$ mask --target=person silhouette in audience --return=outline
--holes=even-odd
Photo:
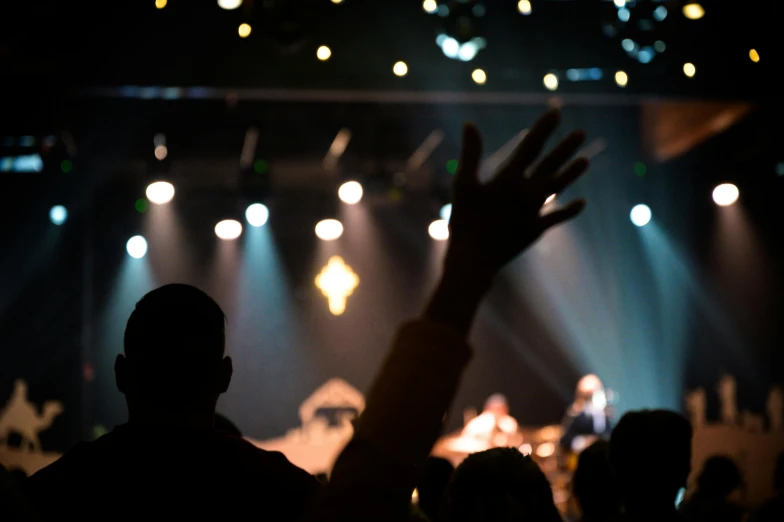
[[[418,500],[418,507],[426,516],[432,522],[441,522],[440,513],[445,492],[455,470],[454,466],[448,460],[437,457],[428,457],[423,464],[419,480],[417,484]]]
[[[14,477],[14,470],[9,471],[0,463],[0,520],[6,521],[23,522],[37,522],[40,520],[36,515],[26,499],[20,492],[18,479]]]
[[[610,438],[610,455],[622,502],[623,513],[619,520],[630,522],[660,522],[683,521],[676,509],[676,498],[681,488],[685,487],[690,471],[692,430],[688,421],[679,414],[664,410],[646,410],[626,413],[617,424]]]
[[[219,413],[215,413],[214,428],[218,431],[237,437],[242,437],[242,434],[236,425],[226,417]]]
[[[80,443],[56,462],[31,476],[24,485],[27,494],[44,519],[117,520],[218,518],[224,520],[245,517],[262,509],[276,511],[274,520],[294,520],[302,513],[323,488],[316,479],[291,463],[280,453],[263,451],[244,440],[215,429],[215,410],[218,397],[228,389],[232,372],[232,360],[225,356],[225,316],[218,304],[204,292],[190,285],[170,284],[151,291],[140,300],[128,320],[124,338],[124,354],[117,355],[114,369],[118,389],[125,396],[129,421],[93,442]]]
[[[605,522],[611,520],[619,515],[621,504],[610,459],[610,443],[603,440],[597,440],[580,453],[575,472],[572,478],[572,492],[579,505],[581,515],[580,522]]]
[[[697,480],[697,490],[679,506],[679,510],[689,522],[739,522],[744,519],[744,510],[737,503],[730,500],[730,495],[743,486],[743,481],[740,471],[733,460],[724,456],[714,456],[707,459]]]
[[[752,518],[753,522],[779,522],[784,521],[784,451],[777,458],[774,471],[773,483],[775,492],[774,497],[767,501]]]
[[[550,484],[543,472],[530,456],[523,455],[517,448],[495,448],[468,456],[457,468],[447,490],[444,513],[444,519],[448,522],[502,522],[516,520],[528,520],[540,522],[561,522],[561,518],[555,505]]]

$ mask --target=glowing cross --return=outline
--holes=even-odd
[[[359,278],[340,256],[332,256],[315,280],[315,284],[328,299],[330,311],[335,315],[340,315],[345,311],[347,298],[352,294],[354,290],[359,284]]]

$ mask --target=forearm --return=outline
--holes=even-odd
[[[430,321],[447,326],[460,333],[463,337],[467,337],[482,299],[489,289],[493,280],[489,277],[479,277],[478,272],[470,273],[446,270],[424,311],[423,316]]]

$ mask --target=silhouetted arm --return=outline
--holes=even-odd
[[[442,276],[420,320],[405,324],[399,331],[384,363],[369,392],[365,411],[357,422],[354,436],[338,458],[322,501],[308,520],[373,521],[402,519],[408,511],[412,491],[417,480],[418,466],[428,455],[439,434],[444,414],[448,410],[472,351],[465,340],[480,303],[499,270],[523,251],[547,229],[575,216],[584,207],[581,201],[542,216],[540,210],[547,196],[563,189],[587,169],[587,160],[577,160],[558,171],[583,141],[582,133],[572,133],[537,165],[529,178],[525,174],[561,118],[558,112],[549,112],[535,125],[494,180],[482,186],[478,180],[481,143],[478,131],[471,125],[465,126],[461,159],[456,181],[450,240]]]

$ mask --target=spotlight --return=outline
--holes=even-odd
[[[435,13],[438,8],[438,5],[436,0],[424,0],[422,4],[422,6],[423,10],[429,14]]]
[[[479,25],[486,11],[485,5],[479,0],[453,0],[438,6],[437,12],[443,19],[443,29],[436,40],[437,44],[448,58],[464,61],[471,61],[480,51],[486,47],[486,40],[481,36],[482,32]]]
[[[638,204],[632,208],[630,214],[630,218],[633,224],[639,227],[645,226],[650,222],[652,215],[650,208],[646,205],[642,204]]]
[[[683,6],[683,13],[686,18],[692,20],[696,20],[700,19],[704,16],[705,12],[703,7],[698,3],[690,3]]]
[[[269,211],[267,207],[260,203],[254,203],[247,207],[245,214],[246,219],[249,224],[254,227],[261,227],[267,223],[269,216]]]
[[[335,240],[341,236],[343,232],[343,226],[340,221],[333,219],[327,219],[319,222],[315,228],[315,232],[318,238],[325,241]]]
[[[235,240],[242,234],[242,226],[240,222],[232,219],[226,219],[228,220],[223,220],[216,224],[215,229],[215,233],[217,237],[223,240]]]
[[[242,0],[218,0],[218,5],[223,9],[228,10],[232,10],[238,8],[242,4]]]
[[[317,57],[320,61],[324,61],[328,60],[331,56],[331,51],[329,47],[321,45],[317,50]]]
[[[339,188],[338,193],[340,200],[347,204],[356,204],[362,199],[363,193],[362,185],[358,182],[354,181],[349,181],[342,184]]]
[[[439,214],[442,220],[447,221],[447,222],[450,220],[452,211],[452,205],[453,204],[449,203],[443,206],[440,210]]]
[[[714,202],[720,206],[729,206],[735,203],[739,197],[739,190],[736,185],[729,183],[724,183],[715,187],[712,194]]]
[[[544,205],[547,205],[551,203],[555,200],[556,196],[556,194],[552,194],[545,200]]]
[[[408,71],[408,68],[406,63],[402,61],[399,61],[394,64],[393,69],[393,73],[397,76],[402,77],[406,75]]]
[[[167,157],[168,153],[167,147],[163,144],[161,144],[156,146],[154,150],[154,154],[156,158],[157,159],[162,161],[163,160]]]
[[[61,205],[56,205],[51,208],[49,214],[50,219],[53,224],[59,226],[63,224],[66,220],[68,215],[67,211],[65,207]]]
[[[439,219],[432,222],[429,226],[428,231],[431,238],[435,240],[440,241],[447,240],[449,237],[449,232],[448,221],[443,219]]]
[[[553,91],[557,89],[559,83],[558,78],[554,73],[549,73],[544,77],[543,82],[545,86],[548,90]]]
[[[169,202],[174,198],[175,190],[171,183],[163,181],[157,181],[159,182],[154,182],[149,185],[146,190],[146,196],[149,201],[155,204],[161,205]]]
[[[132,257],[136,259],[140,259],[146,255],[148,247],[146,239],[142,236],[138,235],[134,236],[127,241],[126,246],[127,253]]]

